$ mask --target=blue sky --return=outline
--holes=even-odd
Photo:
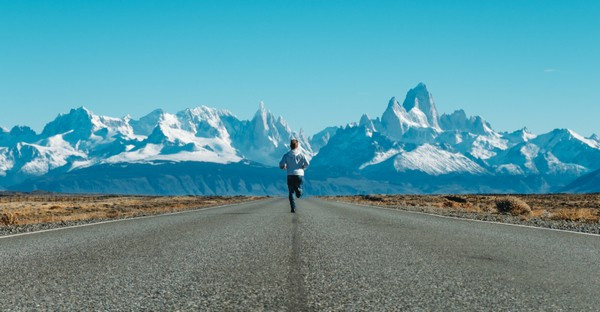
[[[421,81],[427,84],[441,113],[463,108],[469,114],[483,116],[497,130],[515,130],[524,126],[539,134],[555,128],[570,128],[585,135],[600,132],[600,100],[600,1],[231,1],[0,1],[0,126],[27,124],[39,130],[59,113],[84,105],[96,113],[118,117],[129,114],[136,119],[158,107],[171,112],[200,105],[229,109],[240,118],[251,118],[262,99],[274,114],[284,116],[292,127],[313,134],[326,126],[358,121],[363,112],[375,117],[382,114],[390,97],[404,98],[407,91]]]

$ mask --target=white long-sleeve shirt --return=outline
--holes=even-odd
[[[284,154],[279,164],[280,168],[284,168],[287,169],[287,175],[293,175],[304,176],[304,169],[309,166],[309,162],[306,158],[298,149],[294,149],[289,151],[288,153]]]

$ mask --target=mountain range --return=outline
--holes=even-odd
[[[283,154],[287,151],[290,138],[298,138],[302,151],[312,160],[307,175],[306,192],[313,194],[412,193],[534,193],[557,192],[600,192],[600,183],[594,183],[600,175],[600,139],[596,134],[586,138],[569,129],[556,129],[544,134],[534,134],[525,128],[512,132],[497,132],[481,116],[468,116],[462,109],[446,115],[438,112],[432,95],[424,83],[408,91],[402,103],[393,97],[380,117],[372,118],[364,114],[358,121],[342,126],[331,126],[311,136],[292,130],[282,116],[275,117],[262,102],[251,120],[241,120],[229,111],[202,106],[188,109],[172,114],[158,109],[139,119],[97,116],[83,106],[59,115],[38,133],[26,126],[17,126],[9,130],[0,127],[0,188],[25,191],[38,190],[87,193],[166,194],[279,194],[286,191],[282,172],[275,167]]]

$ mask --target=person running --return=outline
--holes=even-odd
[[[291,207],[291,213],[295,213],[296,207],[296,203],[294,197],[294,193],[298,199],[302,194],[302,186],[304,178],[304,170],[309,166],[309,162],[299,149],[299,141],[293,138],[290,143],[290,151],[284,154],[279,164],[280,169],[287,170],[287,181],[290,205]]]

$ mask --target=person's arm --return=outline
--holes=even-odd
[[[285,169],[286,167],[286,155],[284,155],[281,160],[279,164],[279,168],[281,169]]]

